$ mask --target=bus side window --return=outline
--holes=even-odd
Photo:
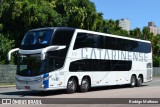
[[[56,70],[62,67],[63,67],[64,58],[56,56],[49,56],[48,54],[48,67],[49,71],[54,70]]]
[[[86,48],[91,46],[91,36],[90,38],[89,34],[85,33],[78,33],[77,36],[76,41],[75,39],[74,50],[77,49],[82,48]]]
[[[80,72],[85,71],[91,71],[89,70],[90,68],[89,62],[88,64],[85,60],[79,60],[77,61],[71,62],[70,64],[69,71],[73,72],[78,71],[76,72],[82,71]]]
[[[74,72],[75,72],[81,69],[81,67],[79,63],[77,62],[71,62],[70,64],[69,71]]]
[[[98,35],[94,34],[96,35],[91,35],[91,47],[93,48],[97,48],[104,49],[104,37],[100,35]]]
[[[78,32],[77,37],[75,41],[74,50],[76,49],[83,48],[88,48],[89,47],[94,48],[98,48],[103,49],[104,47],[104,37],[100,35],[85,33],[79,33]]]
[[[54,34],[54,37],[51,39],[53,39],[51,44],[54,45],[64,45],[68,47],[71,41],[73,35],[73,31],[61,30],[56,30]]]

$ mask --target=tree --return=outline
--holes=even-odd
[[[103,22],[103,28],[102,26],[103,30],[102,32],[112,34],[124,36],[129,36],[129,32],[125,30],[124,30],[120,27],[119,26],[118,22],[119,23],[116,19],[116,21],[109,19],[111,20],[105,20],[104,24]]]
[[[78,28],[90,30],[97,30],[101,28],[99,27],[103,22],[103,20],[102,13],[100,13],[96,12],[95,6],[93,2],[91,2],[88,0],[56,0],[56,6],[55,10],[60,14],[62,15],[63,19],[65,19],[66,24],[64,25],[66,26]]]
[[[141,28],[136,28],[130,31],[130,36],[134,38],[139,38],[139,40],[142,36],[142,33],[140,29]]]
[[[7,55],[10,49],[11,50],[15,45],[14,44],[14,40],[12,40],[8,39],[8,35],[2,35],[0,32],[0,64],[4,64],[8,63],[7,59]],[[14,63],[12,62],[14,61],[12,57],[11,63]]]
[[[144,27],[142,31],[142,38],[140,39],[149,40],[151,36],[151,34],[148,29],[149,28]]]
[[[154,65],[157,65],[157,62],[160,61],[159,52],[160,54],[160,35],[154,36],[152,32],[151,34],[149,31],[145,26],[142,30],[142,31],[138,28],[136,28],[128,32],[128,31],[124,30],[120,27],[118,25],[119,22],[116,20],[105,20],[102,13],[97,12],[94,3],[89,0],[4,0],[3,5],[1,5],[0,24],[0,35],[1,33],[0,40],[1,49],[0,52],[1,52],[0,57],[1,62],[6,63],[7,61],[6,56],[4,57],[11,48],[15,47],[19,47],[23,37],[28,30],[36,28],[45,27],[62,26],[78,28],[100,32],[118,35],[125,36],[147,40],[151,41],[152,43],[153,57],[154,61]]]
[[[54,0],[16,0],[10,1],[8,0],[4,2],[4,8],[5,8],[2,13],[1,21],[4,26],[3,32],[6,32],[11,35],[9,37],[10,39],[14,39],[16,42],[16,46],[19,46],[23,37],[25,33],[26,32],[30,29],[42,27],[57,26],[62,26],[62,20],[61,15],[57,13],[54,9],[56,6]]]

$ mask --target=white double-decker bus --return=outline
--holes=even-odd
[[[65,27],[51,27],[45,28],[34,29],[27,32],[21,44],[20,48],[12,49],[8,54],[8,59],[11,60],[11,53],[16,52],[18,56],[18,60],[16,78],[16,89],[37,90],[51,90],[66,89],[68,93],[74,93],[78,89],[82,92],[87,92],[90,87],[104,86],[117,85],[128,84],[132,87],[141,86],[143,82],[147,82],[152,80],[152,56],[151,43],[148,41],[142,40],[119,36],[90,31]]]

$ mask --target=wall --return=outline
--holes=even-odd
[[[153,77],[160,77],[160,67],[154,67],[153,70]]]
[[[15,83],[15,79],[16,69],[16,65],[0,65],[0,84],[4,83],[8,83],[13,84]]]

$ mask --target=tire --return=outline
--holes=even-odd
[[[135,87],[136,83],[136,77],[135,76],[131,76],[130,85],[130,87]]]
[[[74,78],[70,78],[68,81],[67,85],[67,89],[66,89],[68,94],[75,93],[77,88],[77,83]]]
[[[89,90],[89,86],[90,87],[88,78],[83,78],[81,82],[80,88],[80,92],[87,92]]]
[[[137,80],[136,86],[139,87],[141,87],[143,82],[142,77],[140,75]]]

